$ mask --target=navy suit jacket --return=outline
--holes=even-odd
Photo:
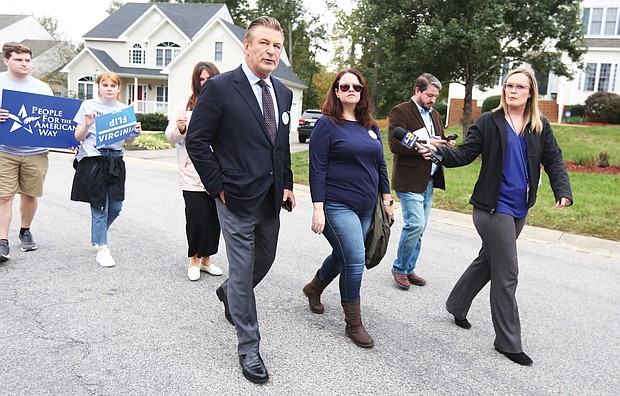
[[[290,111],[293,93],[274,77],[270,77],[275,91],[278,110],[278,127],[275,145],[270,140],[261,109],[248,80],[241,67],[206,80],[192,114],[188,128],[186,145],[188,153],[207,191],[215,198],[223,189],[227,207],[232,212],[243,215],[253,214],[267,194],[272,185],[274,186],[273,206],[277,215],[281,207],[284,189],[293,190],[293,178],[290,163]]]

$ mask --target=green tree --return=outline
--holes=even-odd
[[[485,0],[423,0],[426,10],[423,22],[407,51],[412,60],[413,67],[419,70],[427,70],[444,80],[463,84],[465,88],[464,115],[461,121],[464,135],[471,123],[473,86],[485,88],[494,85],[506,65],[515,66],[528,63],[543,77],[552,72],[560,76],[570,76],[572,72],[561,60],[564,52],[572,62],[579,62],[585,49],[580,18],[579,0],[513,0],[507,1]]]
[[[585,49],[580,18],[579,0],[423,0],[416,1],[395,0],[356,0],[353,10],[337,18],[341,23],[335,27],[351,44],[348,63],[359,68],[365,75],[371,87],[379,115],[384,115],[394,105],[410,96],[414,79],[424,71],[435,75],[446,85],[450,82],[457,82],[466,86],[463,123],[465,132],[471,122],[473,86],[488,87],[496,82],[506,64],[515,65],[529,63],[541,75],[545,76],[550,72],[563,76],[570,76],[571,70],[561,61],[564,52],[572,62],[579,62]]]
[[[308,87],[304,95],[304,108],[319,108],[324,98],[324,94],[313,82],[316,75],[322,71],[322,67],[316,58],[318,52],[324,49],[321,44],[326,35],[326,27],[319,22],[320,17],[309,13],[305,8],[302,0],[258,0],[255,8],[250,15],[250,19],[263,15],[269,15],[278,19],[284,31],[285,37],[284,45],[292,69]]]
[[[112,14],[125,4],[123,0],[112,0],[108,5],[108,7],[106,11],[110,16]]]

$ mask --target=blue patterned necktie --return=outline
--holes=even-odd
[[[271,142],[275,145],[276,139],[277,130],[275,114],[274,106],[272,97],[267,84],[264,80],[259,80],[258,84],[262,89],[262,96],[263,112],[265,121]]]

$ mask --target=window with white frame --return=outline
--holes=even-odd
[[[158,86],[157,88],[156,101],[158,102],[162,102],[167,103],[168,101],[168,86]]]
[[[141,45],[136,43],[133,46],[129,51],[129,63],[132,64],[142,65],[145,64],[146,57],[145,55],[145,51],[142,47]]]
[[[158,44],[156,50],[156,66],[160,67],[164,67],[168,65],[174,58],[180,54],[181,49],[179,45],[175,43],[171,42],[163,42]]]
[[[597,91],[601,92],[609,92],[609,86],[611,74],[611,64],[606,63],[600,65],[599,78],[598,82]]]
[[[95,78],[91,76],[87,76],[79,79],[78,82],[78,99],[84,100],[89,99],[94,99],[95,82]]]
[[[595,82],[596,78],[597,64],[593,63],[588,63],[586,67],[585,76],[584,87],[584,91],[594,91]]]
[[[618,16],[618,8],[608,8],[606,13],[604,29],[604,35],[614,35],[616,32],[616,28]]]
[[[620,8],[616,6],[617,7],[609,7],[605,8],[601,7],[593,8],[583,8],[583,31],[584,35],[592,35],[597,36],[601,35],[608,36],[620,36]]]
[[[618,64],[604,63],[600,64],[592,63],[587,63],[584,75],[583,91],[590,92],[610,92],[614,91],[617,73],[618,71]]]
[[[223,59],[223,42],[217,41],[215,43],[215,47],[214,60],[217,61],[222,61]]]

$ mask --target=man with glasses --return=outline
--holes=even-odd
[[[44,180],[48,169],[48,150],[44,148],[0,145],[0,262],[8,260],[10,251],[8,237],[10,224],[12,217],[12,207],[15,194],[20,194],[20,203],[21,225],[19,235],[21,251],[32,251],[38,247],[30,231],[30,227],[37,209],[37,198],[42,196]],[[15,42],[8,42],[3,45],[2,51],[7,71],[0,74],[0,97],[3,89],[47,95],[53,95],[51,88],[45,83],[31,76],[31,67],[32,51],[25,45]],[[10,116],[8,110],[2,109],[0,101],[0,122],[6,122]]]
[[[414,273],[421,248],[422,237],[429,218],[434,188],[446,189],[442,166],[425,160],[418,151],[409,148],[394,137],[394,130],[399,127],[412,132],[417,136],[420,142],[428,142],[435,146],[454,146],[454,141],[445,140],[443,124],[439,113],[432,108],[440,92],[441,84],[435,76],[425,73],[417,78],[414,85],[414,93],[410,100],[396,106],[390,111],[389,120],[388,143],[393,154],[392,186],[400,200],[404,223],[401,234],[396,258],[393,263],[392,272],[396,285],[403,290],[409,290],[410,285],[425,286],[426,280]]]

